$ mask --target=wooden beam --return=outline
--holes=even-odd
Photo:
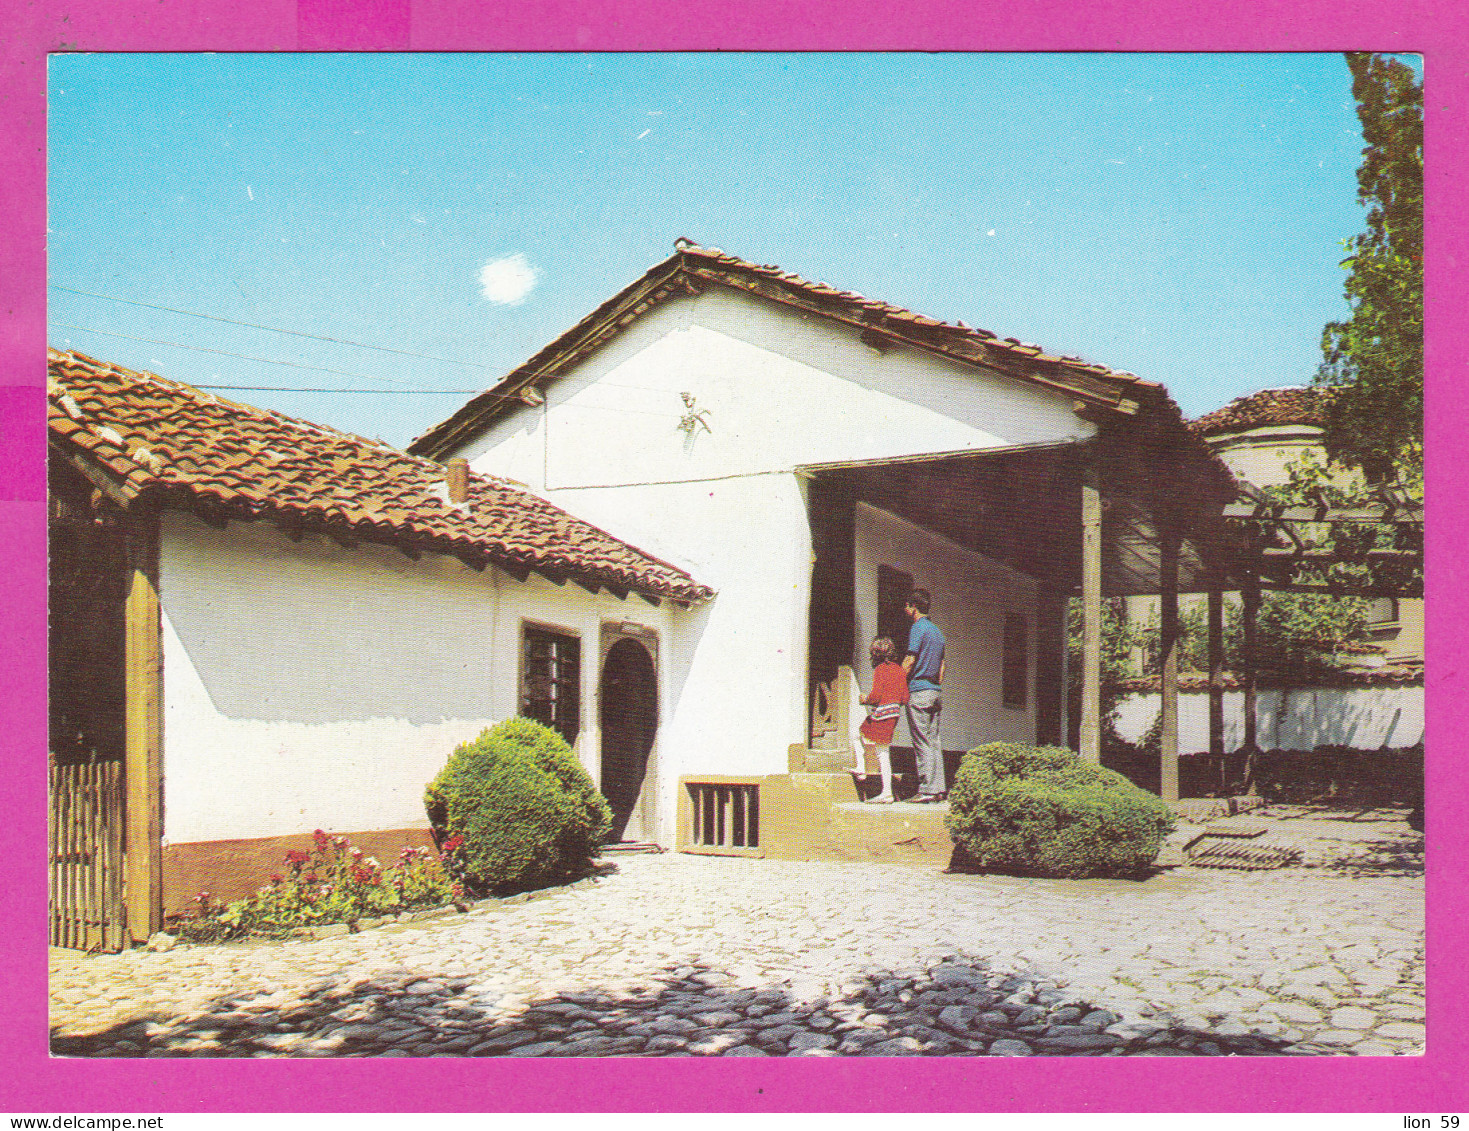
[[[1399,587],[1389,586],[1317,584],[1274,582],[1266,579],[1257,582],[1258,588],[1267,591],[1317,593],[1342,597],[1388,597],[1418,599],[1423,597],[1422,587]]]
[[[133,497],[110,476],[105,472],[98,468],[86,457],[74,451],[64,449],[52,442],[49,449],[56,453],[71,467],[85,478],[118,506],[125,510],[132,504]]]
[[[1258,796],[1258,787],[1256,780],[1257,758],[1257,672],[1256,668],[1257,622],[1260,603],[1260,590],[1257,578],[1247,577],[1242,588],[1243,667],[1244,717],[1243,750],[1245,758],[1246,789],[1249,796]]]
[[[162,927],[162,876],[161,853],[162,800],[162,680],[161,609],[158,588],[158,516],[134,517],[126,526],[127,589],[124,601],[125,652],[124,657],[125,708],[124,765],[125,812],[124,847],[124,896],[128,930],[135,941],[144,941]]]
[[[1325,509],[1269,503],[1226,504],[1221,516],[1228,519],[1242,519],[1262,521],[1347,522],[1375,523],[1395,525],[1416,525],[1423,523],[1423,508],[1419,506],[1406,507],[1396,511],[1366,508],[1337,508]]]
[[[1224,722],[1223,713],[1224,679],[1223,608],[1223,595],[1220,583],[1216,577],[1208,590],[1207,621],[1209,682],[1209,751],[1211,756],[1222,760],[1224,753]]]
[[[1179,799],[1178,760],[1178,647],[1179,639],[1178,568],[1180,538],[1176,528],[1170,525],[1160,533],[1159,585],[1161,598],[1160,619],[1161,680],[1160,687],[1161,742],[1160,749],[1160,796],[1167,801],[1175,801]]]
[[[1079,752],[1082,759],[1097,764],[1101,761],[1100,699],[1101,639],[1102,505],[1098,471],[1094,463],[1084,469],[1081,490],[1083,635],[1082,688],[1080,713]]]
[[[1423,552],[1419,550],[1385,549],[1370,549],[1353,553],[1343,553],[1332,550],[1323,550],[1295,549],[1279,547],[1267,547],[1259,551],[1262,557],[1268,559],[1295,559],[1315,561],[1332,561],[1393,560],[1397,561],[1419,559],[1423,558]]]

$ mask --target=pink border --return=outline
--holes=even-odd
[[[649,0],[616,8],[583,0],[550,0],[534,5],[470,5],[458,0],[41,0],[6,5],[0,45],[3,91],[0,160],[17,198],[0,237],[0,469],[0,530],[12,562],[0,596],[13,624],[1,662],[10,689],[0,857],[12,861],[0,898],[8,950],[0,974],[7,1023],[0,1031],[0,1103],[7,1112],[68,1112],[490,1110],[1380,1111],[1451,1112],[1465,1107],[1463,907],[1466,823],[1453,808],[1466,783],[1447,737],[1469,732],[1469,697],[1461,698],[1469,651],[1457,630],[1469,605],[1459,586],[1465,496],[1447,488],[1469,483],[1469,460],[1458,454],[1469,409],[1469,321],[1459,265],[1469,261],[1464,178],[1469,20],[1457,0],[1305,0],[1198,5],[1195,0],[1117,0],[1053,6],[1038,0],[972,5],[916,0],[898,7],[864,0],[810,0],[798,8],[775,0]],[[500,1061],[52,1061],[46,1056],[43,754],[45,741],[43,428],[38,392],[44,373],[44,79],[47,50],[92,50],[887,49],[1048,50],[1398,50],[1425,54],[1429,97],[1429,313],[1430,633],[1430,1052],[1424,1058],[1389,1060],[985,1060],[598,1061],[515,1063]]]

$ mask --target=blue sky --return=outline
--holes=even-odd
[[[499,378],[673,250],[679,236],[942,318],[964,322],[1163,381],[1190,417],[1258,388],[1308,382],[1318,363],[1321,325],[1345,314],[1341,241],[1364,227],[1354,179],[1363,144],[1341,55],[914,54],[168,55],[52,55],[49,84],[49,308],[51,344],[203,386],[268,386],[223,394],[402,445]],[[235,321],[384,348],[364,348],[239,326]],[[230,323],[154,309],[142,303],[215,316]]]

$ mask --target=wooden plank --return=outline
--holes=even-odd
[[[158,519],[134,516],[128,524],[126,536],[128,567],[127,593],[124,604],[125,640],[125,801],[126,907],[129,932],[133,940],[144,941],[162,926],[161,851],[162,664],[160,631],[161,617],[158,583]]]
[[[1100,700],[1101,638],[1102,510],[1098,468],[1093,464],[1084,469],[1081,489],[1082,543],[1083,658],[1079,753],[1084,760],[1100,765],[1101,755]]]
[[[1257,736],[1257,676],[1256,667],[1257,623],[1260,604],[1260,592],[1258,581],[1253,577],[1247,577],[1242,588],[1243,671],[1244,698],[1243,709],[1244,720],[1243,745],[1246,761],[1247,796],[1257,796],[1256,772]]]
[[[1224,729],[1223,708],[1224,686],[1223,601],[1222,591],[1216,578],[1208,591],[1207,622],[1209,681],[1209,749],[1211,756],[1222,760],[1224,753]],[[1227,782],[1220,781],[1221,789]]]
[[[1325,594],[1342,597],[1376,597],[1423,598],[1422,585],[1401,587],[1341,584],[1316,584],[1273,582],[1268,579],[1260,579],[1257,583],[1258,589],[1277,592],[1304,592]]]
[[[1167,801],[1177,801],[1179,796],[1178,735],[1178,655],[1179,621],[1178,598],[1178,567],[1180,538],[1175,527],[1170,526],[1161,532],[1160,542],[1159,577],[1161,604],[1160,646],[1162,654],[1160,693],[1161,734],[1160,757],[1160,796]]]
[[[1281,547],[1266,547],[1259,552],[1264,559],[1281,559],[1325,561],[1399,560],[1412,559],[1422,559],[1424,555],[1421,550],[1387,549],[1373,549],[1352,553],[1343,553],[1333,550],[1296,549]]]
[[[1384,508],[1333,508],[1327,509],[1267,504],[1238,503],[1225,505],[1221,517],[1262,521],[1346,522],[1379,523],[1397,525],[1422,525],[1424,512],[1422,506],[1412,506],[1389,512]]]

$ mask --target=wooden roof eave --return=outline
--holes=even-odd
[[[842,303],[807,291],[791,283],[744,272],[681,251],[648,271],[640,280],[598,308],[487,391],[471,399],[452,416],[409,444],[408,452],[437,459],[478,435],[505,411],[513,411],[524,388],[553,377],[589,355],[659,301],[677,291],[696,296],[710,283],[725,285],[854,328],[861,334],[879,333],[883,338],[952,361],[981,367],[1006,378],[1050,389],[1076,401],[1076,412],[1089,420],[1094,413],[1136,415],[1152,385],[1079,372],[1065,361],[1040,355],[1027,362],[1016,358],[1014,348],[997,338],[982,338],[939,323],[927,328],[873,310],[856,315],[841,309]]]
[[[124,492],[112,478],[83,459],[58,450],[62,458],[125,510],[170,509],[189,513],[218,530],[231,522],[264,522],[279,529],[296,542],[308,533],[327,537],[350,549],[364,543],[394,548],[416,562],[424,551],[455,558],[479,573],[491,564],[524,583],[533,572],[560,586],[570,580],[594,594],[603,587],[621,599],[634,592],[656,607],[665,599],[695,604],[704,598],[665,591],[628,580],[613,581],[593,571],[560,569],[542,562],[525,562],[519,557],[460,540],[395,532],[374,524],[305,516],[299,512],[272,507],[209,499],[185,488],[156,482],[140,491]]]
[[[130,487],[126,480],[119,482],[115,475],[101,467],[83,451],[49,438],[48,449],[81,475],[121,509],[128,510],[133,506],[140,493],[137,489]]]
[[[651,268],[643,277],[594,311],[510,373],[490,389],[471,399],[447,420],[413,441],[406,450],[435,460],[476,436],[505,411],[505,406],[518,406],[523,389],[554,376],[592,353],[633,320],[650,309],[665,288],[676,286],[682,267],[677,255]]]
[[[1138,403],[1122,395],[1121,388],[1106,379],[1068,372],[1063,378],[1050,370],[1063,368],[1064,362],[1037,362],[1038,369],[1023,367],[1011,356],[1013,349],[999,340],[956,336],[950,327],[937,326],[929,328],[934,335],[945,334],[954,340],[947,342],[925,340],[924,329],[877,312],[858,315],[831,308],[841,304],[836,300],[827,301],[794,285],[760,276],[743,275],[730,268],[701,263],[684,268],[694,278],[729,286],[867,333],[878,332],[883,338],[945,359],[980,366],[1011,379],[1044,386],[1082,402],[1081,411],[1100,409],[1130,415],[1138,410]]]

